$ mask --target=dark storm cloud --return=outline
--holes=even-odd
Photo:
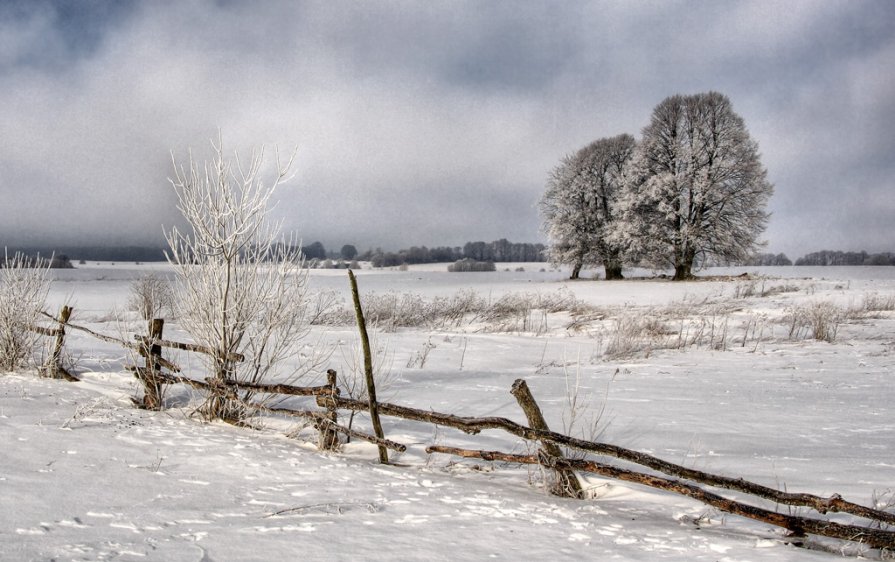
[[[176,220],[168,177],[172,148],[180,158],[191,145],[202,156],[220,127],[227,147],[247,149],[260,143],[299,148],[295,179],[279,192],[278,215],[309,242],[318,239],[328,246],[456,245],[474,239],[539,240],[537,206],[548,171],[559,158],[596,138],[628,132],[638,135],[653,107],[668,95],[716,89],[728,95],[758,142],[776,190],[768,233],[769,249],[796,255],[819,248],[895,250],[893,207],[895,92],[890,68],[895,68],[895,6],[886,2],[420,2],[216,2],[209,0],[138,2],[44,2],[5,4],[0,12],[0,178],[0,235],[8,243],[83,241],[141,243],[161,241],[162,227]]]

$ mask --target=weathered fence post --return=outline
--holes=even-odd
[[[384,434],[379,416],[373,374],[371,349],[365,321],[361,305],[356,279],[353,273],[349,268],[348,273],[353,299],[357,323],[360,334],[363,349],[365,377],[369,402],[369,411],[375,436],[380,439],[384,439]],[[388,452],[385,446],[379,444],[379,459],[381,464],[388,464]]]
[[[162,406],[162,384],[156,375],[160,372],[160,366],[161,346],[156,343],[147,345],[143,344],[143,354],[145,358],[145,370],[138,374],[138,378],[142,381],[144,386],[143,407],[150,410],[160,410]],[[162,339],[164,319],[154,319],[149,322],[149,332],[148,337],[151,342],[156,342]]]
[[[517,379],[511,387],[511,393],[516,399],[526,416],[530,427],[537,430],[549,431],[549,427],[544,419],[541,411],[524,379]],[[554,472],[556,480],[548,483],[548,488],[551,493],[558,496],[578,498],[583,497],[583,490],[577,477],[572,469],[564,468],[556,468]],[[565,458],[558,444],[541,440],[541,450],[549,457],[560,459]]]
[[[318,423],[319,432],[318,441],[319,450],[333,450],[337,449],[340,443],[338,433],[331,425],[324,423]],[[327,372],[327,385],[330,389],[331,393],[330,398],[326,403],[326,419],[334,423],[338,421],[335,402],[332,398],[339,395],[340,391],[337,385],[337,372],[330,368]]]
[[[69,306],[63,306],[61,310],[57,321],[58,325],[55,331],[55,342],[51,354],[46,363],[43,369],[45,376],[52,378],[69,380],[70,381],[77,381],[78,379],[69,373],[62,364],[62,356],[65,334],[65,326],[68,322],[74,309]]]

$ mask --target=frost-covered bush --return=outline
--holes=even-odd
[[[175,271],[178,320],[195,342],[212,351],[204,357],[211,376],[218,384],[230,381],[260,383],[276,378],[278,382],[290,382],[310,372],[322,357],[305,354],[302,341],[309,331],[309,300],[301,250],[294,237],[281,235],[279,224],[269,219],[273,192],[286,179],[293,160],[282,163],[277,154],[275,174],[268,182],[262,179],[264,149],[253,151],[248,161],[240,160],[238,153],[226,158],[220,140],[213,145],[214,159],[200,164],[190,155],[185,163],[175,163],[174,178],[170,179],[187,226],[185,230],[174,228],[166,234],[170,248],[169,260]],[[201,413],[208,418],[239,420],[250,413],[224,392],[213,390],[207,394]],[[245,400],[252,396],[250,392],[239,390],[239,398]]]
[[[872,292],[864,295],[861,309],[868,312],[874,312],[891,311],[895,310],[895,295],[890,294],[886,295],[881,295],[878,293]]]
[[[491,272],[496,271],[495,263],[491,261],[478,261],[468,258],[456,261],[455,263],[448,266],[448,272]]]
[[[139,313],[141,318],[148,321],[154,319],[163,317],[166,313],[171,314],[174,304],[174,294],[170,282],[166,278],[156,274],[148,274],[134,281],[130,287],[130,292],[127,303],[128,309]]]
[[[840,323],[847,319],[847,311],[834,303],[827,301],[821,301],[794,307],[788,310],[785,319],[789,326],[789,337],[795,339],[812,339],[829,342],[835,341]]]
[[[41,312],[45,306],[50,282],[47,275],[48,269],[48,261],[40,258],[32,259],[17,252],[12,258],[5,254],[0,274],[0,371],[11,371],[24,367],[32,357],[39,336],[28,328],[36,325]]]
[[[666,347],[667,334],[663,322],[654,316],[646,315],[629,315],[625,314],[614,319],[610,331],[609,341],[604,351],[604,355],[609,358],[627,357],[642,353],[648,356],[652,349]]]

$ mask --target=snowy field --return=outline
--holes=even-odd
[[[137,410],[130,401],[141,392],[124,366],[133,360],[124,350],[72,331],[65,342],[81,383],[39,379],[31,373],[0,375],[0,560],[154,560],[177,561],[276,560],[830,560],[841,554],[878,559],[882,554],[851,544],[812,538],[804,549],[788,544],[781,529],[726,514],[678,495],[594,477],[586,479],[590,499],[580,501],[547,496],[538,469],[425,454],[430,443],[528,453],[533,447],[497,430],[477,435],[384,417],[386,436],[409,446],[390,466],[377,465],[375,447],[353,441],[336,454],[316,451],[314,430],[263,418],[264,430],[256,431],[191,418],[198,396],[183,386],[169,388],[163,413]],[[837,492],[850,501],[880,507],[895,504],[895,268],[778,268],[710,269],[699,274],[714,278],[677,284],[634,271],[625,282],[566,281],[567,273],[537,264],[500,264],[495,273],[447,273],[443,264],[400,271],[359,271],[360,291],[369,297],[395,295],[412,304],[466,298],[489,310],[451,323],[439,318],[411,328],[383,321],[375,335],[383,401],[460,415],[499,416],[525,421],[509,390],[515,379],[526,378],[552,429],[562,431],[568,426],[570,389],[578,383],[578,421],[568,432],[645,452],[688,467],[754,481],[777,489],[828,496]],[[72,322],[114,336],[140,327],[125,309],[131,281],[151,271],[168,274],[167,265],[93,264],[54,273],[49,310],[69,302],[75,310]],[[344,374],[352,371],[356,332],[335,316],[313,329],[307,345],[331,350],[328,366]],[[311,289],[343,303],[349,297],[345,271],[319,270],[310,273]],[[199,359],[186,353],[165,353],[194,377],[203,377]],[[832,332],[828,341],[814,339],[817,318]],[[174,319],[166,325],[166,338],[185,340]],[[504,315],[494,313],[496,302],[517,303]],[[782,512],[815,516],[810,510],[780,506]],[[370,420],[359,416],[354,427],[367,430]],[[837,521],[863,523],[849,516],[835,515]]]

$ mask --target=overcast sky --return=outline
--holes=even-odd
[[[598,138],[628,132],[638,137],[653,108],[667,96],[717,90],[728,96],[758,142],[776,194],[771,198],[767,249],[794,257],[819,249],[895,251],[895,2],[887,0],[586,2],[562,1],[265,1],[187,0],[157,1],[26,0],[0,3],[0,238],[3,244],[161,244],[163,228],[176,221],[170,184],[172,150],[181,158],[190,146],[203,157],[220,127],[226,148],[246,150],[258,144],[298,150],[296,177],[279,192],[277,214],[308,243],[317,239],[333,250],[344,244],[395,249],[412,245],[458,245],[470,240],[543,241],[537,207],[548,173],[562,156]]]

